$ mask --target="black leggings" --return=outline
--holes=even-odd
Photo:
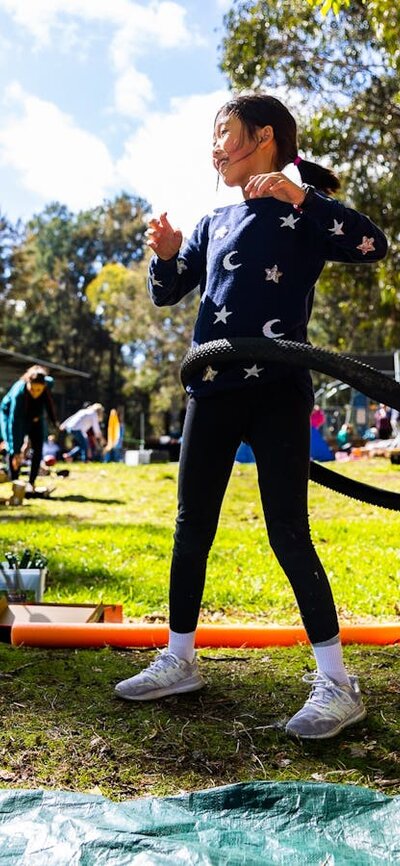
[[[179,471],[178,506],[170,586],[170,626],[173,631],[184,633],[194,631],[197,625],[205,579],[207,559],[217,528],[221,506],[234,462],[237,449],[244,438],[251,446],[255,456],[262,503],[270,544],[294,591],[304,625],[311,643],[319,643],[330,639],[339,633],[338,620],[328,579],[311,541],[308,519],[307,498],[310,452],[310,422],[308,401],[294,382],[287,381],[218,394],[200,399],[190,397],[185,421]]]
[[[42,457],[43,445],[43,428],[41,420],[37,422],[32,421],[25,434],[29,437],[32,452],[31,457],[31,461],[29,481],[33,485],[38,474]],[[12,465],[12,459],[14,455],[10,453],[9,458],[9,472],[11,480],[15,480],[19,477],[20,469],[14,469]]]

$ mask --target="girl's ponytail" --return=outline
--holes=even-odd
[[[298,156],[293,161],[297,167],[301,176],[302,182],[314,186],[318,191],[323,192],[329,195],[335,193],[340,187],[340,181],[333,171],[318,164],[304,159]]]

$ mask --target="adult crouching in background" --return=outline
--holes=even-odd
[[[29,479],[26,489],[27,494],[34,492],[34,484],[40,468],[45,431],[46,416],[54,426],[58,426],[55,407],[50,391],[53,380],[48,374],[47,368],[38,365],[34,365],[27,369],[21,378],[14,383],[2,400],[0,406],[0,420],[1,436],[6,444],[8,456],[8,470],[11,481],[18,478],[22,461],[22,450],[25,437],[29,438],[31,449],[31,461]]]
[[[93,431],[93,444],[101,448],[106,444],[106,440],[103,436],[100,425],[104,417],[104,407],[99,403],[94,403],[83,407],[60,424],[60,430],[66,432],[72,437],[74,444],[73,448],[63,454],[63,460],[67,460],[79,459],[83,462],[87,462],[92,455],[92,446],[89,437],[90,431]]]

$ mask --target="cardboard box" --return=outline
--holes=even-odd
[[[3,595],[0,599],[0,641],[10,643],[11,637],[11,629],[14,624],[38,622],[59,623],[76,623],[119,622],[123,621],[122,605],[109,605],[101,603],[96,605],[88,604],[77,605],[71,604],[31,603],[10,603]]]

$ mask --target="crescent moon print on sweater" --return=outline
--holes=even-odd
[[[350,263],[373,263],[386,256],[387,244],[384,234],[368,217],[323,194],[313,192],[304,210],[269,197],[246,200],[239,204],[218,208],[198,223],[190,239],[184,243],[178,255],[167,261],[152,256],[149,268],[149,292],[156,306],[173,305],[198,286],[202,294],[193,337],[193,346],[221,338],[240,337],[282,338],[302,342],[307,342],[307,326],[311,311],[316,282],[326,261]],[[263,381],[289,377],[298,379],[299,385],[312,395],[311,377],[308,371],[275,362],[265,363],[261,369],[235,362],[233,366],[206,370],[194,377],[187,390],[197,396],[204,396],[226,388],[251,387]]]

